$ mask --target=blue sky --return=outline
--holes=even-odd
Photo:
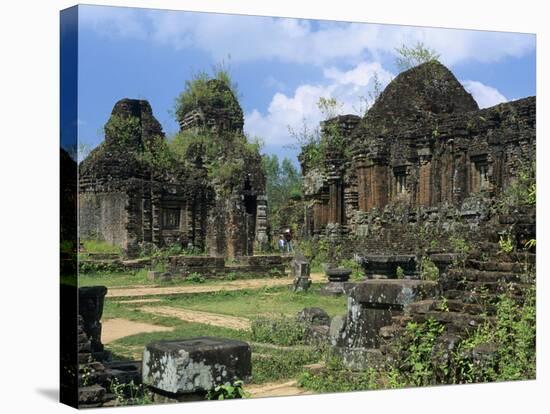
[[[297,151],[287,148],[295,142],[288,132],[289,127],[297,129],[305,122],[313,129],[323,117],[315,104],[320,97],[333,97],[342,103],[341,113],[357,113],[365,109],[364,98],[372,91],[374,73],[385,86],[398,73],[395,63],[395,48],[404,44],[412,46],[419,41],[440,53],[442,62],[450,68],[482,108],[536,94],[535,69],[536,64],[535,35],[497,32],[429,28],[406,26],[334,22],[308,20],[95,6],[79,6],[79,70],[78,123],[79,140],[89,148],[95,147],[103,140],[103,128],[115,102],[124,97],[146,99],[151,103],[155,117],[159,120],[168,136],[177,132],[177,124],[172,113],[175,99],[183,89],[186,81],[199,71],[207,70],[223,60],[227,63],[240,92],[240,102],[245,115],[245,130],[250,136],[260,136],[265,144],[263,151],[295,159]]]

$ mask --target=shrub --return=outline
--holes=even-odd
[[[232,385],[226,384],[217,386],[212,390],[208,391],[207,396],[207,400],[216,400],[237,399],[246,398],[250,395],[244,391],[243,385],[243,381],[239,380],[235,380]]]
[[[340,357],[333,355],[329,355],[326,360],[326,368],[319,372],[314,374],[309,372],[302,373],[298,380],[298,385],[318,392],[343,392],[359,390],[373,390],[379,388],[379,373],[373,368],[368,368],[367,370],[359,372],[353,372],[344,366]]]
[[[201,274],[197,272],[192,272],[194,273],[190,273],[185,279],[185,281],[191,283],[195,283],[199,284],[201,283],[205,283],[206,279]]]
[[[150,404],[153,402],[146,387],[142,384],[139,385],[135,384],[133,380],[128,383],[120,383],[116,377],[110,382],[110,391],[116,398],[116,405],[141,405]]]
[[[439,270],[435,264],[427,257],[423,256],[421,262],[421,279],[424,280],[437,281],[439,277]]]
[[[252,320],[252,338],[254,341],[286,346],[290,346],[299,344],[303,344],[303,341],[306,327],[305,324],[299,322],[294,318],[281,315],[279,316],[272,316],[258,317]]]
[[[351,279],[354,280],[362,280],[364,277],[364,273],[362,267],[356,260],[352,259],[345,259],[340,261],[339,266],[341,267],[348,268],[352,270]]]
[[[397,266],[396,271],[396,277],[399,279],[403,279],[404,277],[404,270],[401,266]]]
[[[498,243],[499,245],[499,251],[502,253],[509,253],[513,251],[514,249],[514,244],[512,239],[509,234],[505,237],[501,235]]]
[[[453,252],[457,254],[457,264],[462,265],[465,263],[466,258],[470,251],[471,247],[465,239],[461,237],[450,237],[451,248],[453,249]]]
[[[408,322],[406,329],[405,334],[402,340],[402,346],[405,351],[401,353],[402,357],[398,368],[403,381],[409,384],[417,386],[431,385],[435,382],[435,378],[433,374],[432,356],[437,338],[443,333],[444,326],[433,319],[429,319],[423,323]]]
[[[535,289],[531,288],[527,293],[524,303],[520,305],[507,294],[500,295],[496,314],[496,323],[492,326],[487,324],[477,329],[475,333],[461,343],[458,350],[454,355],[454,363],[459,369],[457,377],[462,382],[497,381],[505,381],[534,378],[536,370],[536,320]],[[471,355],[473,350],[478,346],[484,344],[491,344],[495,351],[495,357],[486,364],[475,364]]]
[[[254,383],[270,382],[290,378],[294,378],[302,372],[304,365],[315,363],[320,360],[322,354],[317,350],[308,348],[296,349],[270,349],[255,345],[253,345],[252,361],[253,365],[253,377]]]
[[[498,208],[501,212],[505,212],[517,206],[536,206],[536,168],[535,161],[531,163],[525,164],[519,166],[515,181],[502,193],[497,203]]]

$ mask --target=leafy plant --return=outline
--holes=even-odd
[[[186,282],[200,284],[205,283],[206,280],[204,276],[197,272],[191,272],[186,278],[185,276],[185,280]]]
[[[528,249],[531,249],[536,247],[536,239],[530,239],[525,243],[525,247]]]
[[[265,317],[258,317],[252,320],[251,328],[252,332],[252,338],[254,341],[286,346],[303,344],[306,326],[294,318],[282,315],[277,316]]]
[[[146,387],[142,384],[136,385],[132,379],[129,383],[121,383],[115,376],[110,384],[110,392],[115,395],[116,401],[116,405],[120,405],[124,406],[129,405],[143,405],[150,404],[153,402]]]
[[[396,271],[396,277],[399,279],[403,279],[404,277],[404,270],[401,266],[397,266]]]
[[[458,265],[464,265],[466,258],[469,253],[471,249],[470,245],[464,238],[460,237],[451,237],[450,240],[451,247],[453,251],[457,256],[456,261]]]
[[[253,372],[253,379],[254,383],[271,382],[290,378],[294,378],[302,372],[304,365],[315,363],[321,359],[322,352],[318,349],[301,347],[280,349],[267,348],[254,343],[252,356]]]
[[[344,259],[340,261],[339,266],[340,267],[348,268],[352,270],[351,279],[354,280],[361,280],[365,277],[364,272],[362,267],[355,259],[351,258],[352,259]]]
[[[498,199],[497,205],[499,210],[505,212],[518,206],[536,206],[536,166],[535,162],[521,164],[518,168],[515,179],[512,184],[508,186]]]
[[[514,249],[514,244],[512,239],[509,234],[505,236],[501,235],[498,243],[499,245],[499,249],[501,253],[509,253],[513,251]]]
[[[236,380],[231,384],[225,384],[216,386],[213,390],[209,390],[207,394],[207,400],[216,400],[239,399],[246,398],[250,395],[246,392],[245,392],[243,387],[244,383],[240,380]]]
[[[424,255],[421,260],[421,279],[424,280],[437,281],[439,277],[439,270],[430,258]]]

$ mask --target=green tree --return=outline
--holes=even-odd
[[[299,172],[290,159],[284,158],[281,162],[276,154],[271,155],[264,155],[262,159],[264,170],[266,174],[266,187],[268,199],[268,216],[270,227],[275,230],[279,229],[283,226],[292,226],[293,223],[287,223],[288,218],[284,211],[302,198],[302,180]]]
[[[415,46],[409,47],[404,44],[399,48],[395,49],[398,55],[395,61],[397,67],[400,72],[407,70],[411,68],[425,63],[439,60],[440,56],[435,50],[427,47],[421,42],[417,42]]]

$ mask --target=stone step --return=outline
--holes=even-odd
[[[470,333],[474,331],[479,327],[486,323],[494,323],[494,317],[487,317],[459,312],[430,311],[423,314],[417,314],[412,317],[415,322],[425,322],[428,320],[434,320],[444,325],[447,332],[452,333]]]
[[[520,283],[523,279],[523,275],[519,273],[515,273],[498,271],[493,271],[477,270],[468,268],[464,269],[455,268],[448,271],[446,277],[449,280],[472,282],[485,282],[489,283],[502,282],[508,283],[511,282]]]
[[[89,406],[90,405],[101,404],[105,397],[106,393],[106,389],[99,385],[95,384],[95,385],[84,386],[78,388],[78,398],[79,406],[85,405]]]
[[[407,310],[410,315],[419,314],[425,314],[434,311],[442,311],[464,313],[472,315],[479,315],[485,311],[484,307],[478,304],[466,303],[458,299],[449,299],[445,300],[425,300],[412,303],[408,305]]]
[[[392,317],[392,324],[398,325],[399,326],[404,327],[406,326],[408,322],[412,321],[412,319],[410,316],[406,315],[398,315]]]
[[[513,295],[521,295],[528,289],[533,285],[528,284],[511,282],[509,283],[494,282],[474,281],[468,281],[464,283],[463,282],[462,286],[464,290],[476,292],[486,292],[492,294],[496,294],[509,293]]]
[[[525,264],[516,262],[492,261],[484,261],[472,259],[468,259],[466,263],[466,267],[470,268],[483,271],[492,271],[507,272],[520,273],[525,270]]]
[[[472,292],[468,292],[463,290],[455,289],[450,289],[445,291],[445,294],[448,299],[455,300],[459,300],[465,303],[474,304],[490,303],[494,303],[498,302],[498,295],[493,294],[491,295],[486,295],[483,297],[478,293]]]
[[[390,340],[400,335],[405,329],[405,327],[394,324],[386,326],[380,328],[379,333],[380,338],[384,340]]]

